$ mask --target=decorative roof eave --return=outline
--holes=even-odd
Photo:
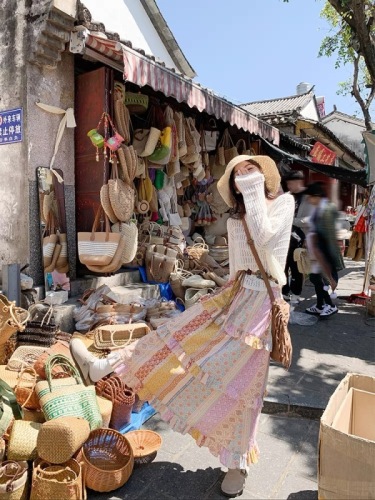
[[[365,165],[364,160],[359,157],[347,146],[327,127],[321,123],[304,118],[299,118],[296,126],[315,139],[319,140],[337,154],[338,157],[351,166],[356,169],[362,169]]]
[[[281,142],[289,143],[290,144],[296,148],[301,150],[302,151],[308,152],[310,151],[312,147],[310,144],[306,144],[306,142],[301,142],[304,140],[296,136],[292,136],[289,134],[282,132],[280,132],[280,138]]]
[[[166,46],[173,61],[179,70],[188,77],[193,78],[198,75],[196,73],[183,53],[155,1],[156,0],[140,0],[142,5],[163,42]]]

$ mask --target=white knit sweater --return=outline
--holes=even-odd
[[[284,269],[290,240],[291,227],[294,214],[295,203],[292,194],[283,194],[272,200],[266,200],[264,192],[264,176],[259,172],[254,172],[247,175],[235,177],[239,191],[243,194],[246,210],[246,220],[251,235],[265,270],[278,281],[279,286],[285,285],[286,281]],[[238,270],[248,270],[257,271],[258,267],[248,244],[242,220],[231,218],[227,222],[228,232],[230,277],[233,278]],[[247,275],[242,286],[258,290],[265,290],[264,281],[251,275]],[[272,281],[270,286],[276,286]]]

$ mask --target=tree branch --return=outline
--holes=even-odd
[[[367,130],[370,131],[372,130],[371,118],[369,110],[368,98],[366,104],[360,93],[359,84],[358,86],[359,67],[360,55],[354,58],[354,66],[353,81],[352,92],[356,100],[360,106],[363,113],[366,127]]]

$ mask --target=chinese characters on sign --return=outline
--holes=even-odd
[[[321,143],[317,141],[314,145],[312,149],[309,153],[312,158],[312,162],[328,165],[334,165],[336,158],[336,153],[335,153]]]
[[[23,138],[23,129],[22,131],[23,123],[23,112],[22,108],[11,109],[13,110],[0,111],[0,145],[9,144],[19,142],[21,142]]]

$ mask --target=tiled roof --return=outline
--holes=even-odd
[[[274,99],[246,103],[241,105],[245,110],[256,116],[266,117],[275,115],[297,113],[301,110],[313,99],[314,95],[313,88],[304,94]]]

